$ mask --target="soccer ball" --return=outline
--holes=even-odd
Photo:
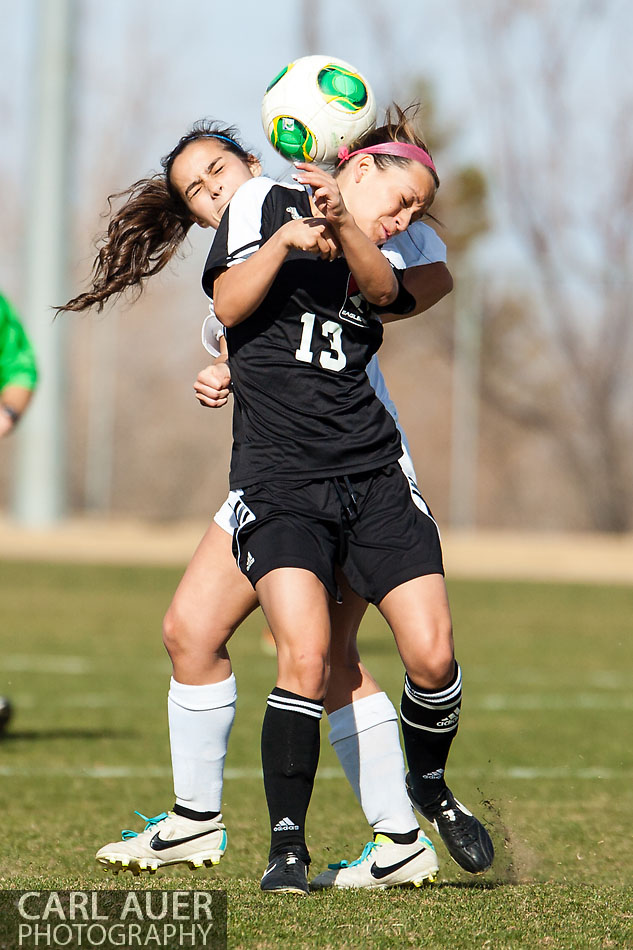
[[[12,716],[12,707],[10,701],[5,697],[0,696],[0,735],[2,734],[9,722]]]
[[[373,93],[366,79],[352,66],[344,61],[321,55],[313,55],[300,58],[284,67],[269,84],[262,102],[262,123],[266,134],[275,149],[290,161],[332,163],[337,161],[340,146],[350,144],[375,124],[376,105]]]

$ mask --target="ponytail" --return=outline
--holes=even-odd
[[[122,192],[109,196],[108,201],[111,218],[93,266],[90,290],[72,299],[57,311],[82,311],[95,306],[101,311],[108,299],[130,288],[136,289],[138,297],[142,291],[144,281],[164,268],[185,238],[193,222],[186,207],[180,198],[170,187],[164,174],[158,174],[150,178],[141,179]],[[126,198],[121,207],[112,214],[113,200]]]
[[[163,269],[174,255],[194,222],[186,205],[170,182],[170,174],[174,160],[191,142],[206,138],[216,138],[222,142],[223,148],[237,155],[248,165],[257,161],[256,156],[245,150],[239,142],[237,130],[231,126],[226,127],[211,119],[203,119],[196,122],[171,151],[161,161],[163,172],[140,180],[124,191],[108,196],[110,222],[106,232],[100,240],[100,247],[93,265],[90,290],[70,300],[65,306],[57,308],[57,312],[87,310],[95,305],[100,312],[110,297],[118,295],[132,287],[140,297],[146,280]],[[113,200],[125,199],[120,208],[113,212]]]

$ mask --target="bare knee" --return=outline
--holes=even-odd
[[[187,648],[191,641],[190,631],[189,627],[176,604],[172,602],[165,615],[163,621],[163,643],[169,655],[173,660],[181,656],[187,652]]]
[[[438,624],[426,631],[420,639],[420,646],[411,662],[407,663],[407,672],[411,680],[417,685],[430,689],[438,689],[448,684],[453,678],[455,671],[455,662],[453,646],[452,629],[449,621]]]
[[[278,659],[279,674],[278,679],[278,685],[283,688],[302,696],[317,699],[323,698],[327,689],[329,677],[329,664],[327,656],[317,652],[308,652],[294,653],[290,651],[280,651]]]
[[[198,655],[202,650],[205,655],[217,653],[226,653],[225,645],[231,634],[232,630],[222,630],[220,624],[215,623],[206,629],[199,621],[188,612],[181,609],[177,602],[172,602],[163,619],[163,643],[169,655],[173,662]]]
[[[455,662],[452,654],[449,656],[438,656],[429,659],[412,670],[407,671],[410,679],[417,685],[430,689],[439,689],[449,684],[454,677],[455,667]]]

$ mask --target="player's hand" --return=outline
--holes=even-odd
[[[220,362],[208,366],[199,373],[193,388],[197,399],[202,406],[212,408],[220,408],[227,404],[230,391],[230,383],[231,379],[230,368],[226,362]]]
[[[321,218],[301,218],[287,222],[280,230],[288,248],[293,248],[315,254],[325,260],[332,260],[340,254],[340,247],[326,221]]]
[[[4,436],[9,434],[13,429],[14,425],[10,418],[7,414],[0,410],[0,438],[4,437]]]
[[[324,215],[329,224],[336,228],[347,221],[350,216],[344,202],[336,180],[332,175],[310,163],[294,163],[299,172],[292,177],[302,184],[310,186],[312,190],[312,199],[319,212]]]

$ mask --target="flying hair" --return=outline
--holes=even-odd
[[[170,175],[174,160],[192,142],[206,138],[219,139],[226,150],[233,152],[249,164],[256,159],[239,142],[237,129],[209,119],[204,119],[196,122],[171,151],[160,160],[163,171],[137,181],[128,188],[108,197],[108,229],[97,241],[98,252],[93,264],[89,290],[71,299],[65,306],[56,308],[58,313],[66,311],[83,311],[95,306],[100,312],[108,300],[130,289],[136,292],[132,299],[136,299],[142,293],[146,280],[163,269],[179,249],[194,222],[186,205],[171,183]]]

